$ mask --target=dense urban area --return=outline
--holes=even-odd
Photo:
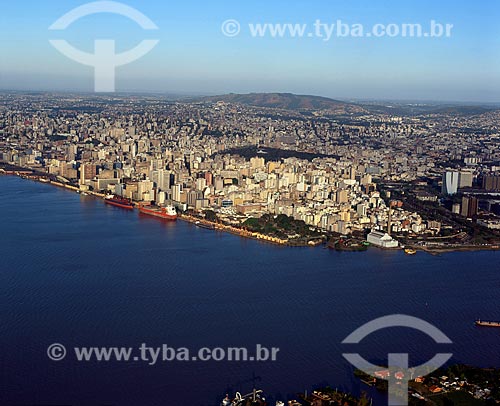
[[[260,94],[174,99],[163,96],[117,95],[84,95],[18,92],[0,94],[0,159],[3,173],[13,173],[67,187],[86,194],[123,196],[136,204],[175,207],[179,215],[278,243],[293,245],[313,245],[324,243],[341,250],[363,250],[369,244],[385,248],[405,247],[409,252],[420,249],[435,252],[450,250],[497,249],[500,243],[500,109],[493,107],[374,103],[346,103],[318,97],[283,94]]]

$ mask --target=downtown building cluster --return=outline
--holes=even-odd
[[[493,188],[498,184],[500,155],[498,125],[500,114],[493,112],[459,118],[452,115],[404,116],[358,112],[356,116],[337,118],[316,112],[311,116],[303,113],[214,102],[168,102],[158,98],[136,97],[83,98],[79,96],[55,96],[3,95],[0,113],[0,159],[4,162],[41,171],[87,190],[123,195],[138,202],[154,202],[158,205],[173,204],[181,210],[213,210],[226,222],[240,224],[247,218],[266,214],[285,214],[318,229],[341,234],[374,230],[402,233],[437,235],[441,228],[441,222],[423,218],[416,210],[409,210],[387,193],[378,189],[380,184],[411,184],[418,200],[434,200],[438,198],[424,188],[422,179],[440,178],[442,193],[450,195],[481,182]],[[309,154],[277,158],[272,156],[273,149],[303,152]],[[237,153],[238,149],[254,146],[256,153],[246,158]]]

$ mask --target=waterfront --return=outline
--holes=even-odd
[[[500,320],[500,252],[453,253],[433,256],[422,253],[408,257],[402,251],[386,252],[371,248],[365,253],[349,253],[317,248],[287,248],[202,229],[184,222],[168,223],[104,205],[103,201],[46,185],[11,177],[0,177],[1,238],[0,313],[3,326],[0,342],[3,349],[0,403],[77,404],[216,405],[228,389],[248,391],[252,383],[247,382],[253,372],[263,379],[257,385],[273,396],[283,398],[289,393],[327,383],[355,391],[359,387],[342,355],[341,341],[358,326],[374,318],[393,313],[411,314],[435,324],[451,338],[456,361],[484,366],[500,366],[500,336],[497,331],[474,328],[476,318]],[[55,341],[71,346],[132,346],[147,343],[192,347],[233,345],[253,347],[257,343],[281,348],[277,363],[178,363],[150,366],[134,363],[101,363],[51,362],[46,355],[46,347]],[[438,349],[420,333],[400,329],[377,333],[363,341],[359,349],[368,358],[384,359],[388,352],[409,351],[415,363],[428,360]]]

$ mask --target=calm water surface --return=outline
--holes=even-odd
[[[320,248],[298,248],[278,247],[198,228],[180,221],[172,224],[104,205],[101,200],[18,178],[0,176],[0,404],[147,405],[217,405],[228,390],[250,391],[252,373],[261,378],[257,383],[272,398],[283,399],[297,392],[325,384],[358,392],[365,389],[352,376],[352,369],[342,357],[342,352],[358,352],[371,361],[385,360],[388,352],[408,352],[413,363],[425,362],[437,352],[454,352],[454,361],[500,368],[500,330],[474,328],[473,321],[477,318],[500,320],[500,252],[454,253],[436,256],[420,253],[410,257],[401,252],[385,252],[371,248],[367,253],[340,253]],[[280,348],[277,362],[159,362],[151,367],[142,362],[78,362],[70,354],[60,362],[49,361],[45,350],[54,341],[70,349],[77,346],[115,346],[136,347],[140,345],[198,348],[233,346],[254,348],[256,344]],[[339,343],[356,328],[374,318],[397,313],[413,315],[436,325],[454,342],[451,346],[440,346],[420,332],[399,328],[384,329],[367,337],[355,350]],[[385,404],[380,395],[373,404]]]

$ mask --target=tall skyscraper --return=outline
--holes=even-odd
[[[460,178],[459,172],[453,171],[448,171],[443,174],[442,188],[442,192],[443,194],[452,195],[457,193],[459,185],[459,176]]]

